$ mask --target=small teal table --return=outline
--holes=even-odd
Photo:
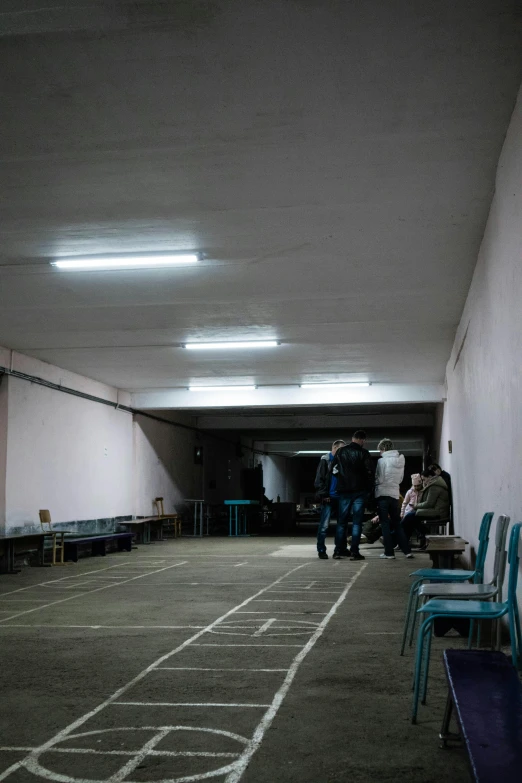
[[[225,500],[224,504],[229,507],[229,536],[247,536],[247,520],[246,507],[251,506],[258,506],[260,505],[259,501],[245,500]],[[234,527],[235,532],[232,532]]]

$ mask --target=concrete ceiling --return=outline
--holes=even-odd
[[[521,78],[520,7],[511,0],[355,0],[348,2],[317,0],[200,0],[111,2],[30,0],[3,0],[0,16],[4,132],[0,144],[0,344],[129,391],[180,388],[192,383],[294,384],[302,380],[367,379],[379,383],[440,383],[469,285],[493,191],[495,169]],[[49,267],[48,260],[64,255],[198,249],[205,257],[196,268],[63,274]],[[284,342],[279,348],[255,353],[193,354],[178,346],[188,340],[264,339],[271,336]]]

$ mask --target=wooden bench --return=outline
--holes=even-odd
[[[478,783],[519,783],[522,778],[522,685],[510,658],[499,652],[476,650],[445,650],[443,657],[449,688],[448,700],[440,737],[444,745],[457,736],[449,733],[450,720],[454,709],[462,740],[469,757],[472,779]]]
[[[71,560],[78,563],[78,552],[80,547],[90,546],[92,556],[99,555],[106,556],[106,542],[116,541],[118,546],[118,551],[131,551],[133,534],[132,532],[121,532],[117,533],[103,534],[98,535],[72,536],[65,537],[64,541],[65,561]]]
[[[450,519],[448,516],[447,517],[435,519],[431,518],[427,518],[422,520],[423,523],[437,534],[443,535],[447,536],[449,533]]]
[[[426,537],[427,543],[426,551],[432,560],[433,568],[453,568],[455,554],[463,554],[467,546],[468,542],[459,536],[435,536],[429,535]]]

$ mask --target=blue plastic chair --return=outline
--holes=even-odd
[[[482,519],[479,531],[479,545],[474,570],[421,568],[409,574],[416,579],[411,586],[408,600],[405,620],[400,654],[403,655],[409,634],[409,646],[412,646],[416,620],[416,616],[419,606],[419,586],[426,582],[446,583],[457,582],[467,582],[473,579],[475,583],[482,583],[485,563],[488,548],[490,531],[493,516],[493,512],[486,512]]]
[[[516,592],[519,567],[519,550],[521,522],[514,525],[511,531],[508,554],[508,560],[510,567],[507,597],[506,602],[489,602],[458,600],[432,599],[418,610],[420,614],[427,616],[419,629],[416,654],[412,711],[412,723],[416,722],[419,698],[422,690],[422,704],[426,703],[426,697],[430,658],[433,623],[437,618],[464,618],[472,621],[497,620],[508,614],[512,661],[516,669],[522,668],[522,634]]]

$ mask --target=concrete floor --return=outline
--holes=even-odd
[[[216,781],[330,783],[337,781],[410,781],[418,783],[458,783],[469,780],[464,753],[461,749],[440,750],[437,739],[446,693],[439,652],[448,640],[435,640],[428,706],[421,708],[417,727],[409,722],[412,652],[402,659],[397,652],[412,563],[401,558],[393,562],[378,559],[382,548],[367,548],[365,563],[317,560],[313,539],[294,539],[183,539],[141,546],[137,551],[87,559],[62,569],[26,569],[18,576],[0,576],[0,621],[2,684],[0,778],[15,783],[29,783],[36,776],[63,783],[98,781],[134,783],[212,779]],[[426,555],[419,555],[415,565],[427,562]]]

